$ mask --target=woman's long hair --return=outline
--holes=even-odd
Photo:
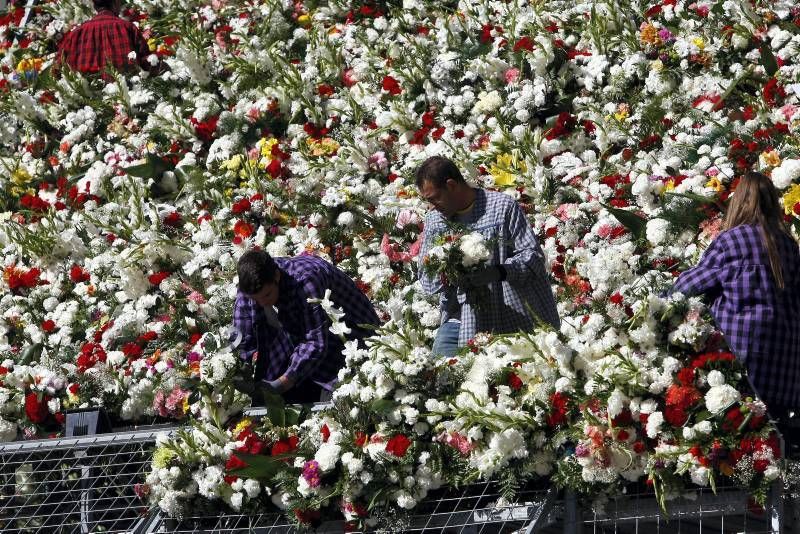
[[[785,285],[778,249],[777,240],[781,233],[792,238],[790,233],[783,219],[783,211],[780,206],[778,192],[770,178],[759,172],[749,172],[739,181],[729,205],[723,224],[723,230],[728,230],[740,225],[759,225],[773,275],[776,284],[779,289],[784,289]]]

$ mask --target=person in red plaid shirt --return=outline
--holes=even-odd
[[[94,6],[97,11],[96,16],[76,27],[65,36],[60,45],[56,58],[56,69],[65,63],[74,70],[84,73],[94,73],[103,72],[109,64],[119,71],[131,70],[137,65],[149,71],[150,66],[146,59],[150,52],[147,42],[138,28],[132,23],[118,17],[121,7],[121,0],[94,0]]]

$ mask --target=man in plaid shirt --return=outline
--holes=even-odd
[[[467,184],[457,166],[447,158],[436,156],[424,161],[416,172],[416,182],[422,196],[436,208],[426,215],[423,242],[419,256],[419,277],[424,290],[429,294],[439,294],[442,317],[433,348],[434,352],[449,358],[479,332],[504,333],[531,330],[539,320],[557,328],[560,323],[542,251],[522,210],[512,198],[501,193],[472,188]],[[437,277],[427,273],[423,267],[424,258],[433,245],[436,236],[448,231],[448,227],[454,223],[480,233],[492,243],[492,254],[488,266],[468,275],[460,287],[445,284]],[[480,302],[479,309],[475,309],[466,297],[466,292],[480,286],[489,287],[488,302]]]
[[[144,69],[151,68],[146,59],[150,52],[147,42],[134,24],[119,18],[121,0],[94,0],[94,5],[97,12],[96,16],[73,29],[63,38],[56,56],[56,66],[66,63],[74,70],[84,73],[95,73],[102,72],[110,65],[119,71],[126,71],[138,65]]]
[[[346,336],[349,340],[362,339],[371,335],[373,331],[360,325],[378,326],[380,322],[370,301],[347,275],[323,259],[310,255],[287,258],[273,258],[264,250],[252,250],[243,254],[238,263],[239,289],[235,302],[232,337],[239,337],[240,357],[251,361],[256,358],[255,377],[258,387],[280,393],[288,402],[310,402],[326,399],[334,387],[339,369],[344,366],[343,341],[330,331],[331,321],[320,304],[309,303],[307,299],[322,299],[330,289],[329,299],[345,313],[343,321],[350,331]]]

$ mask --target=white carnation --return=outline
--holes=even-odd
[[[734,403],[740,400],[741,396],[740,392],[733,387],[727,384],[723,384],[712,388],[706,393],[705,398],[706,407],[713,415],[727,408]]]

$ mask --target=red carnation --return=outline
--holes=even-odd
[[[132,342],[128,342],[122,347],[122,351],[129,359],[134,360],[138,358],[142,355],[142,348],[136,343]]]
[[[227,461],[224,469],[228,472],[237,469],[246,468],[248,464],[242,460],[237,456],[235,454],[231,454],[231,455]]]
[[[148,280],[152,285],[157,286],[161,284],[165,279],[169,277],[171,273],[168,271],[159,271],[161,272],[154,273],[148,276]]]
[[[25,412],[29,420],[35,423],[42,423],[47,419],[49,412],[47,405],[49,398],[46,394],[40,399],[37,393],[28,393],[25,398]]]
[[[514,373],[509,373],[507,381],[508,384],[514,391],[518,391],[522,388],[523,384],[522,380],[520,379],[518,375]]]
[[[252,235],[254,231],[253,225],[241,220],[237,220],[234,226],[234,235],[244,238],[248,237]]]
[[[327,424],[323,424],[323,425],[320,430],[322,436],[323,442],[323,443],[327,443],[328,440],[330,436],[330,430]]]
[[[387,442],[385,450],[397,457],[403,457],[412,443],[407,437],[402,434],[398,434],[394,436]]]
[[[173,227],[180,225],[181,221],[181,215],[177,212],[173,212],[166,216],[163,222],[165,225]]]
[[[53,331],[56,327],[56,325],[54,321],[50,319],[49,319],[42,322],[41,327],[43,331],[48,333]]]
[[[73,266],[71,267],[69,275],[72,282],[76,283],[85,282],[90,280],[90,274],[77,264],[73,264]]]
[[[368,437],[366,433],[362,431],[357,431],[354,437],[354,444],[359,447],[363,447],[367,442]]]
[[[232,213],[237,215],[248,211],[251,209],[251,201],[247,198],[243,198],[233,204],[232,209]]]
[[[521,38],[514,44],[513,49],[514,52],[519,52],[523,50],[528,51],[532,51],[534,48],[534,43],[529,37],[525,36]]]
[[[399,83],[396,79],[388,75],[383,77],[382,84],[382,89],[395,96],[401,93],[402,89]]]

